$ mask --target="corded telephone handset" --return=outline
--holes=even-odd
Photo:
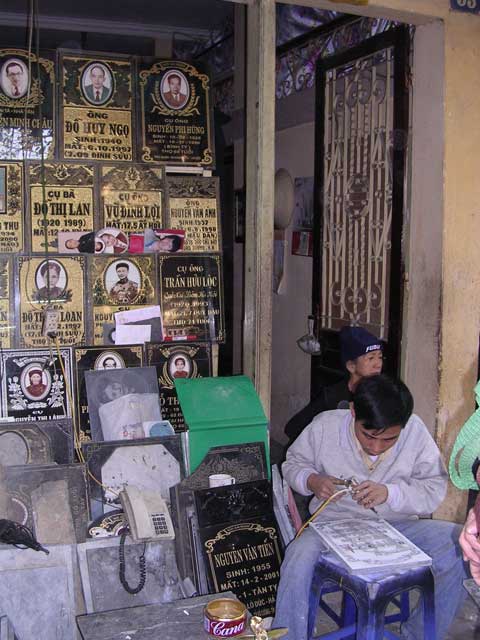
[[[119,495],[129,526],[131,536],[136,541],[141,541],[149,539],[167,539],[174,540],[175,534],[171,518],[166,504],[159,492],[154,492],[140,489],[134,486],[126,485]]]
[[[121,536],[119,550],[119,578],[122,585],[127,592],[133,595],[137,594],[143,589],[146,579],[146,567],[145,560],[146,542],[150,539],[174,540],[175,534],[173,526],[167,506],[160,493],[143,490],[131,485],[126,485],[119,495],[129,526],[129,531],[134,541],[144,541],[144,548],[139,560],[140,578],[137,587],[131,587],[126,578],[125,571],[125,540],[128,533],[126,530]]]

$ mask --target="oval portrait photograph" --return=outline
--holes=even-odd
[[[26,366],[21,373],[20,382],[21,389],[25,396],[31,400],[36,401],[44,399],[48,394],[51,388],[52,381],[49,371],[42,369],[43,365],[37,361]]]
[[[99,370],[118,369],[125,368],[125,363],[122,357],[118,353],[111,351],[104,351],[96,360],[94,366],[94,370]]]
[[[169,374],[172,379],[185,378],[190,377],[192,370],[191,361],[189,356],[184,353],[176,353],[170,357],[168,365],[168,370]]]
[[[161,89],[161,95],[164,102],[168,107],[175,109],[182,109],[186,104],[190,95],[190,89],[189,84],[183,73],[176,70],[166,73],[162,80]]]
[[[89,103],[95,106],[102,106],[110,99],[113,93],[114,84],[113,75],[107,65],[102,62],[92,62],[84,68],[81,78],[81,85],[83,96]]]
[[[29,84],[29,74],[27,66],[24,61],[18,58],[8,58],[3,65],[0,74],[0,86],[3,91],[9,98],[18,99],[22,97],[27,93]]]
[[[139,295],[141,290],[141,273],[137,266],[129,260],[119,259],[111,263],[105,271],[104,280],[104,287],[112,303],[116,305],[131,304],[135,302]]]
[[[36,296],[38,300],[46,300],[51,301],[63,299],[65,290],[68,282],[67,275],[64,266],[57,260],[48,259],[41,262],[37,268],[35,275],[35,282],[37,289]]]

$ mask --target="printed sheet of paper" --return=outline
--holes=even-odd
[[[363,519],[346,519],[333,521],[315,521],[309,525],[317,532],[327,545],[347,567],[349,571],[357,573],[376,573],[393,569],[403,569],[431,565],[432,559],[385,520]]]

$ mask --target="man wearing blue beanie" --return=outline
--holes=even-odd
[[[322,389],[318,395],[305,407],[291,418],[285,428],[285,433],[289,438],[289,445],[293,442],[308,424],[312,421],[315,416],[324,411],[348,408],[348,404],[352,399],[352,395],[359,382],[365,377],[381,373],[383,361],[382,351],[383,347],[381,341],[372,334],[361,327],[345,326],[340,331],[340,347],[342,364],[348,374],[340,382]]]

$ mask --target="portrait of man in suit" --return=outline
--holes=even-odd
[[[82,85],[84,96],[92,105],[102,105],[106,103],[112,95],[113,89],[113,79],[110,70],[102,63],[92,63],[83,70],[82,81]]]
[[[14,99],[18,99],[24,96],[27,92],[29,79],[28,70],[25,64],[22,60],[15,58],[11,58],[3,65],[1,76],[1,87],[7,96]]]
[[[170,107],[176,109],[184,107],[188,99],[188,94],[184,91],[188,91],[188,84],[184,76],[178,72],[171,72],[165,76],[162,85],[162,97],[165,103]]]

